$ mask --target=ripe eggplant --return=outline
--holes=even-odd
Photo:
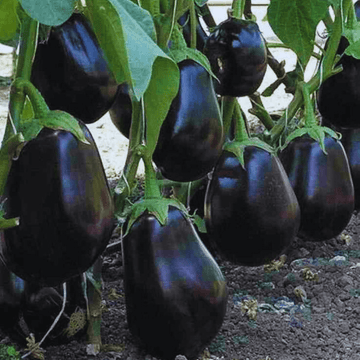
[[[323,151],[318,142],[305,135],[292,140],[279,155],[283,164],[300,205],[301,213],[301,221],[299,234],[315,241],[327,240],[338,235],[344,230],[351,218],[354,208],[354,188],[347,157],[343,146],[340,141],[328,136],[325,137],[324,142],[327,155]]]
[[[204,348],[215,337],[223,322],[226,310],[228,292],[225,280],[217,264],[200,240],[192,224],[179,209],[170,205],[167,223],[162,226],[155,217],[147,212],[143,213],[133,224],[128,234],[123,241],[123,255],[125,292],[127,319],[130,330],[135,337],[146,347],[149,352],[164,359],[169,359],[173,360],[176,355],[182,354],[190,360],[195,359]]]
[[[220,81],[215,81],[215,90],[217,94],[224,96],[230,96],[237,97],[251,95],[258,89],[261,84],[265,74],[267,66],[267,54],[265,42],[257,24],[252,21],[233,18],[229,18],[217,26],[207,39],[204,49],[204,53],[208,58],[213,72]]]
[[[325,80],[321,85],[318,91],[317,98],[317,103],[320,114],[330,123],[335,126],[346,128],[360,128],[360,121],[358,115],[360,111],[360,60],[345,54],[344,52],[349,43],[345,37],[341,37],[338,49],[337,54],[342,55],[337,65],[342,66],[343,70]]]
[[[17,160],[13,160],[5,190],[7,200],[5,204],[6,218],[20,217],[20,225],[0,232],[0,256],[10,270],[23,279],[44,286],[52,286],[57,285],[76,275],[84,272],[91,266],[106,247],[114,228],[114,207],[104,170],[96,145],[89,131],[83,123],[79,122],[89,145],[79,141],[68,131],[43,128],[37,136],[23,147]]]
[[[63,110],[88,124],[97,121],[109,110],[114,100],[118,86],[105,59],[104,54],[99,44],[88,20],[81,13],[74,13],[64,24],[52,28],[48,40],[38,44],[32,68],[31,81],[42,94],[51,110]]]
[[[114,102],[109,110],[109,114],[111,119],[113,123],[116,127],[125,137],[129,139],[130,131],[132,116],[132,105],[131,98],[129,92],[129,87],[126,83],[122,83],[124,84],[119,85]]]
[[[179,91],[172,103],[169,111],[161,127],[158,142],[153,155],[153,159],[163,176],[172,180],[185,182],[200,179],[211,171],[221,153],[223,142],[223,130],[220,112],[210,75],[204,68],[193,60],[187,59],[178,64],[180,71],[180,82]]]
[[[226,259],[238,264],[250,266],[258,266],[272,260],[285,251],[297,234],[300,222],[300,210],[298,202],[281,163],[277,156],[272,154],[264,149],[254,146],[246,146],[244,152],[244,168],[240,163],[238,157],[232,152],[224,150],[215,168],[208,186],[205,198],[205,221],[210,240],[219,253]]]
[[[336,129],[342,134],[341,143],[342,143],[348,158],[350,169],[354,187],[355,197],[355,209],[360,209],[360,129]]]

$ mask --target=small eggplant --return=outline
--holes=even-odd
[[[110,109],[109,112],[110,117],[113,123],[120,132],[124,136],[129,139],[130,131],[132,116],[132,105],[131,98],[129,92],[129,86],[125,83],[120,85],[119,84],[115,99],[115,100]]]
[[[165,178],[172,180],[185,182],[200,179],[211,171],[221,153],[223,142],[223,131],[221,115],[210,75],[204,68],[193,60],[187,59],[178,64],[180,71],[180,82],[179,91],[172,103],[168,113],[161,127],[158,141],[153,156],[153,160]]]
[[[348,158],[350,169],[354,187],[355,197],[355,209],[359,210],[360,206],[360,129],[337,129],[342,134],[341,143],[342,143]]]
[[[189,219],[176,207],[170,206],[166,225],[161,225],[155,217],[147,212],[143,213],[133,224],[123,242],[124,279],[127,320],[131,332],[146,348],[150,353],[165,359],[174,359],[176,355],[181,354],[190,360],[195,359],[217,334],[223,322],[226,310],[228,293],[225,280],[216,262],[202,243]]]
[[[283,253],[291,243],[297,234],[300,223],[300,210],[298,202],[281,163],[277,156],[261,148],[254,146],[246,146],[244,150],[244,168],[241,164],[237,156],[232,152],[224,150],[213,172],[211,181],[209,182],[205,199],[205,221],[210,240],[219,253],[226,259],[235,263],[248,266],[257,266],[267,263]]]
[[[10,272],[1,259],[0,260],[0,329],[13,340],[22,344],[25,344],[25,340],[26,336],[20,325],[20,321],[22,304],[23,294],[24,294],[25,282],[14,274]]]
[[[87,270],[95,261],[106,247],[114,227],[114,208],[112,198],[100,156],[95,143],[89,131],[83,123],[79,123],[89,144],[78,141],[74,135],[67,131],[43,128],[36,138],[32,139],[23,147],[17,160],[13,161],[5,188],[6,197],[5,206],[6,217],[20,217],[20,225],[0,232],[0,256],[10,270],[23,279],[44,286],[55,286]]]
[[[104,54],[97,40],[94,32],[88,20],[81,13],[74,13],[64,24],[52,28],[48,40],[38,44],[32,68],[31,81],[40,91],[51,110],[63,110],[88,124],[97,121],[109,110],[115,98],[118,85],[105,59]]]
[[[354,208],[354,188],[348,160],[343,146],[340,141],[328,136],[323,140],[327,154],[323,152],[318,142],[309,137],[308,134],[293,140],[280,152],[279,156],[288,175],[292,187],[298,199],[301,211],[301,221],[299,234],[315,241],[328,240],[338,235],[344,230],[351,218]]]
[[[267,64],[267,53],[264,39],[257,24],[252,21],[234,18],[230,18],[219,24],[210,35],[205,43],[204,54],[208,57],[212,70],[219,81],[215,81],[215,90],[217,94],[224,96],[230,96],[237,97],[251,95],[259,88],[265,75]]]

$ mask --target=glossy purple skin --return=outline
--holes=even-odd
[[[90,144],[83,144],[67,131],[44,128],[35,139],[28,142],[21,151],[18,160],[13,161],[6,186],[6,199],[5,208],[7,217],[20,217],[20,225],[0,232],[0,256],[10,270],[23,279],[44,286],[52,286],[60,284],[73,276],[83,273],[92,265],[108,244],[114,227],[114,211],[113,202],[99,153],[92,137],[85,125],[81,124],[83,131]]]
[[[279,155],[281,160],[288,175],[291,184],[298,199],[301,211],[301,223],[299,233],[314,241],[318,241],[330,239],[338,235],[344,230],[351,218],[354,208],[354,188],[347,157],[341,142],[329,137],[325,137],[325,147],[328,155],[324,154],[319,145],[316,141],[307,136],[294,139]]]
[[[111,119],[113,123],[116,127],[125,137],[129,139],[131,125],[132,115],[132,105],[131,98],[129,94],[129,87],[126,83],[122,83],[124,84],[119,85],[114,102],[109,110],[109,114]]]
[[[345,49],[350,44],[345,37],[341,37],[337,54],[343,54],[340,60],[337,64],[338,66],[342,65],[343,69],[340,73],[334,75],[325,80],[320,87],[317,96],[317,103],[320,114],[330,123],[335,126],[346,128],[360,128],[360,60],[344,54]]]
[[[342,143],[348,158],[350,169],[354,187],[355,195],[355,208],[357,211],[360,207],[360,129],[337,129],[342,133],[341,143]]]
[[[202,66],[190,59],[182,61],[178,64],[180,71],[180,82],[179,91],[172,103],[168,113],[161,127],[158,142],[153,155],[153,160],[165,178],[176,181],[193,181],[201,178],[211,171],[222,151],[223,139],[223,129],[221,116],[210,75]]]
[[[186,218],[180,210],[170,206],[167,225],[161,226],[154,216],[145,213],[138,218],[123,241],[123,251],[124,279],[127,319],[130,331],[146,348],[148,352],[163,359],[174,359],[176,355],[181,354],[191,360],[195,359],[217,334],[223,322],[226,310],[228,293],[225,280],[217,264],[199,238],[190,220]]]
[[[221,256],[225,259],[240,265],[257,266],[267,263],[283,253],[290,244],[297,234],[300,223],[300,209],[295,195],[280,161],[277,157],[260,148],[252,146],[246,146],[244,154],[245,170],[241,165],[238,159],[232,152],[224,150],[215,168],[208,186],[205,198],[205,221],[210,240]]]
[[[215,90],[217,94],[224,96],[230,96],[239,97],[253,94],[260,86],[264,77],[267,66],[267,54],[265,42],[256,23],[251,21],[231,18],[221,23],[210,35],[205,43],[204,54],[208,57],[212,70],[219,81],[215,81]]]
[[[32,69],[31,80],[41,93],[51,110],[63,110],[88,124],[97,121],[109,110],[114,100],[118,86],[111,72],[98,42],[90,24],[84,16],[75,12],[64,24],[52,28],[47,42],[38,44]]]

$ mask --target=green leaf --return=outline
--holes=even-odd
[[[7,41],[12,39],[16,36],[18,27],[20,25],[17,16],[17,12],[18,0],[1,0],[0,3],[0,41]]]
[[[226,143],[224,146],[224,150],[231,152],[238,158],[239,162],[243,168],[245,170],[244,152],[246,148],[246,147],[253,146],[260,148],[267,152],[271,154],[275,154],[275,150],[268,144],[256,137],[252,137],[247,139],[240,142],[236,141]]]
[[[160,57],[154,62],[151,81],[144,95],[145,111],[147,121],[146,138],[147,146],[149,153],[153,153],[157,144],[160,128],[169,110],[171,103],[178,92],[180,75],[179,70],[176,64],[163,58]]]
[[[318,24],[325,16],[330,3],[326,0],[272,0],[269,5],[267,14],[270,25],[275,33],[283,43],[287,45],[296,53],[304,68],[305,68],[309,60],[313,50],[315,37],[316,28]]]
[[[195,214],[191,216],[191,220],[193,223],[197,228],[199,232],[203,233],[207,233],[207,231],[205,221],[203,218],[196,214]]]
[[[170,205],[175,207],[187,214],[187,211],[185,207],[181,202],[174,198],[173,199],[163,198],[156,198],[152,199],[143,199],[133,205],[132,213],[130,217],[126,232],[124,236],[128,234],[134,222],[146,211],[150,214],[154,215],[160,224],[163,226],[167,223],[168,213],[169,207]]]
[[[155,28],[150,14],[145,10],[136,5],[129,0],[85,0],[88,7],[88,15],[93,26],[101,46],[105,54],[118,83],[127,82],[132,88],[136,99],[139,100],[144,94],[151,80],[154,61],[159,57],[163,58],[172,63],[172,61],[160,48],[155,41]]]
[[[76,0],[19,0],[19,1],[23,8],[29,16],[43,24],[48,25],[55,26],[60,25],[66,21],[72,14],[74,10],[75,6]]]
[[[204,6],[207,2],[207,0],[194,0],[196,5],[200,7]]]
[[[295,130],[288,135],[283,146],[281,147],[281,151],[286,148],[289,143],[294,139],[298,137],[300,137],[308,133],[308,129],[304,127]]]
[[[208,58],[202,53],[199,50],[186,47],[186,48],[182,49],[170,50],[169,55],[176,63],[178,63],[186,59],[191,59],[203,66],[209,73],[209,74],[215,78],[217,78],[216,77],[212,71],[211,68]]]

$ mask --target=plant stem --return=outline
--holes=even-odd
[[[143,147],[142,152],[142,158],[144,163],[145,171],[145,192],[144,197],[145,199],[162,198],[161,194],[156,177],[156,174],[154,169],[152,163],[151,155],[148,154],[147,151],[146,147]]]
[[[89,308],[89,323],[87,331],[87,342],[92,346],[95,353],[101,352],[100,351],[102,343],[101,336],[101,321],[102,317],[101,304],[102,299],[101,290],[101,286],[102,280],[101,276],[102,260],[101,255],[96,261],[93,267],[93,275],[94,279],[99,286],[95,286],[91,281],[88,281],[87,292]]]
[[[263,124],[266,128],[267,130],[271,130],[273,128],[274,124],[274,123],[269,114],[266,110],[263,104],[259,93],[255,91],[255,93],[249,96],[249,97],[251,101],[252,107],[248,112],[252,114],[259,118],[259,119]]]
[[[190,33],[191,31],[190,46],[191,48],[196,49],[197,38],[196,34],[197,24],[197,18],[195,9],[195,5],[193,1],[191,1],[190,10]]]
[[[232,7],[232,17],[239,19],[241,19],[244,13],[245,5],[245,0],[233,0]]]
[[[315,118],[314,109],[311,101],[309,89],[309,84],[302,82],[301,82],[303,98],[305,110],[305,126],[310,128],[316,125],[317,125],[316,116]]]
[[[248,139],[249,137],[247,129],[246,122],[242,115],[241,108],[239,103],[235,104],[234,114],[235,120],[235,141],[237,142],[241,142]]]
[[[17,65],[16,69],[15,78],[21,78],[26,80],[30,80],[33,59],[35,54],[38,34],[38,22],[23,13],[21,16],[22,20],[20,34],[20,47]],[[25,92],[15,92],[12,87],[10,94],[10,104],[9,106],[11,119],[13,122],[15,128],[17,129],[19,125],[25,101]],[[8,120],[6,127],[5,134],[6,137],[14,133],[12,126]]]
[[[237,100],[235,97],[225,96],[222,98],[223,106],[223,115],[222,113],[223,121],[223,126],[224,134],[228,134],[230,130],[234,112],[235,106]]]

